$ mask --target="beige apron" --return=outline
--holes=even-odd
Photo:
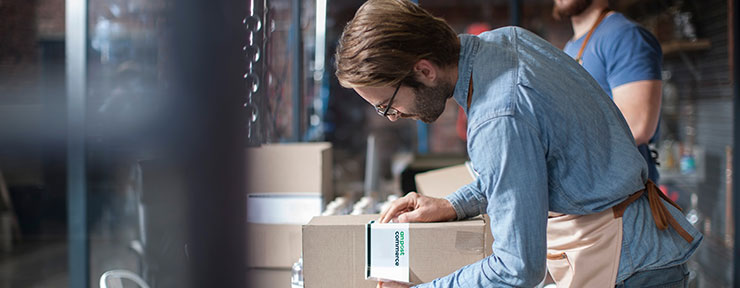
[[[629,205],[647,192],[653,218],[658,228],[664,231],[670,225],[689,243],[693,242],[693,237],[680,226],[665,207],[661,199],[665,200],[680,210],[678,206],[661,192],[653,182],[649,180],[645,189],[634,194],[618,205],[599,213],[587,215],[567,215],[551,213],[548,220],[547,235],[547,264],[549,272],[558,287],[615,287],[621,251],[622,241],[622,215]]]
[[[552,277],[556,282],[558,287],[604,287],[613,286],[616,281],[622,238],[622,218],[614,216],[613,209],[608,209],[600,213],[589,215],[567,215],[550,213],[547,229],[547,266]],[[606,16],[610,10],[604,8],[586,36],[575,59],[579,64],[583,64],[582,57],[586,46],[596,28]],[[576,275],[576,266],[578,270]]]

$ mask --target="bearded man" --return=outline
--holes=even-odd
[[[647,166],[638,150],[627,123],[614,103],[594,79],[572,58],[533,33],[517,27],[508,27],[473,35],[456,35],[447,23],[407,0],[368,0],[343,30],[336,53],[336,75],[342,86],[353,89],[382,116],[394,121],[405,117],[432,123],[441,115],[448,99],[453,98],[467,115],[468,153],[477,176],[476,180],[444,198],[435,198],[411,193],[395,201],[381,215],[380,222],[427,222],[459,220],[483,214],[489,214],[493,238],[492,255],[429,283],[378,283],[384,287],[534,287],[545,277],[545,264],[560,287],[685,287],[688,275],[685,263],[701,242],[702,236],[685,218],[675,203],[663,195],[648,177]]]
[[[554,0],[553,16],[557,19],[569,19],[572,25],[574,35],[564,48],[564,52],[578,61],[599,84],[602,89],[608,94],[619,108],[627,122],[640,152],[648,165],[648,176],[653,182],[658,182],[659,175],[656,166],[656,160],[648,145],[657,141],[662,90],[661,71],[662,51],[659,43],[652,34],[620,13],[611,10],[608,6],[608,0]]]

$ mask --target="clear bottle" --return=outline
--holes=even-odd
[[[304,286],[303,275],[303,261],[302,256],[297,260],[299,261],[294,263],[292,267],[291,280],[291,288],[303,288]]]

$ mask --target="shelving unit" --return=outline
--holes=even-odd
[[[679,40],[661,43],[661,47],[663,51],[664,56],[668,56],[677,54],[681,52],[691,52],[702,51],[707,50],[711,48],[711,42],[707,39],[699,39],[695,41]]]

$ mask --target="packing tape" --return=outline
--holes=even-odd
[[[484,240],[484,234],[475,232],[463,231],[457,231],[455,239],[455,248],[462,253],[469,254],[479,254],[483,253],[485,244]]]

